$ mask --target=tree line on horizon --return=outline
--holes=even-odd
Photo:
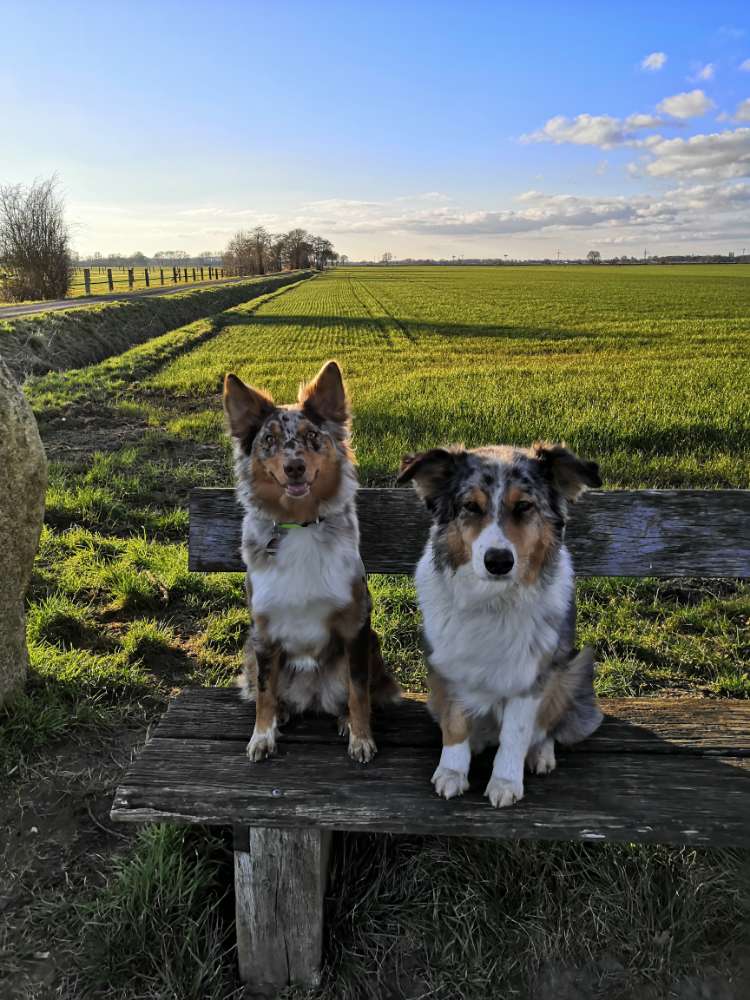
[[[330,240],[312,234],[301,228],[296,228],[282,234],[271,234],[261,225],[250,231],[238,231],[229,242],[222,256],[225,273],[262,275],[269,272],[302,269],[312,267],[321,270],[340,260]]]

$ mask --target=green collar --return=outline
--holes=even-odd
[[[275,554],[281,539],[287,531],[301,529],[311,526],[317,525],[323,522],[326,518],[319,518],[315,521],[307,522],[274,522],[271,536],[266,547],[266,552],[270,555]]]
[[[315,526],[325,520],[324,518],[319,518],[314,521],[306,522],[274,522],[274,534],[278,529],[287,530],[292,530],[304,528],[311,526]]]

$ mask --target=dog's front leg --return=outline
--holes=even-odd
[[[439,675],[432,673],[429,678],[432,691],[431,705],[438,717],[441,728],[443,745],[439,764],[432,776],[431,780],[437,794],[447,799],[462,795],[469,787],[468,775],[471,761],[470,736],[469,723],[462,709],[450,696]]]
[[[511,805],[520,800],[524,793],[523,784],[524,764],[526,756],[536,734],[536,719],[541,698],[532,696],[510,698],[505,704],[500,734],[500,744],[493,763],[492,775],[484,793],[494,807],[500,808]]]
[[[348,751],[350,757],[357,762],[368,763],[377,752],[371,729],[370,670],[370,638],[371,628],[369,617],[352,641],[347,644],[347,653],[349,672],[348,707],[349,742]]]
[[[281,666],[282,653],[278,645],[269,643],[263,639],[254,637],[253,650],[255,661],[256,718],[253,734],[247,748],[247,754],[251,762],[259,762],[274,754],[276,750],[276,739],[278,724],[277,692],[279,671]]]

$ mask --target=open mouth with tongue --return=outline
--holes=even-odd
[[[301,498],[307,496],[310,491],[310,484],[306,482],[287,482],[285,485],[285,489],[287,496],[294,498]]]

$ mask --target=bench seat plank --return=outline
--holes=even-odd
[[[750,535],[746,529],[750,516],[750,490],[624,490],[588,493],[573,507],[567,537],[578,576],[689,577],[725,577],[750,578]],[[428,531],[428,516],[412,489],[360,489],[357,496],[362,558],[369,573],[412,573],[424,547]],[[194,571],[243,571],[239,550],[242,514],[231,489],[193,489],[190,499],[189,568]]]
[[[562,752],[634,752],[659,753],[682,752],[736,756],[750,754],[750,701],[702,699],[623,698],[599,700],[607,718],[594,737]],[[158,729],[160,738],[240,741],[249,738],[255,720],[255,706],[241,700],[235,688],[187,688],[171,701]],[[430,716],[422,698],[407,695],[399,705],[374,714],[374,731],[379,746],[441,747],[440,730]],[[325,717],[308,716],[295,720],[283,729],[283,743],[340,743],[334,719]]]
[[[291,735],[280,743],[281,755],[260,765],[250,765],[245,756],[247,729],[241,739],[206,738],[197,719],[191,736],[162,735],[161,726],[129,771],[115,797],[111,818],[123,821],[161,821],[288,828],[306,827],[398,833],[460,835],[494,838],[608,840],[735,846],[746,845],[750,823],[750,762],[745,741],[737,748],[721,747],[717,736],[713,755],[692,752],[656,753],[631,751],[624,740],[614,739],[615,749],[594,751],[596,736],[575,753],[561,753],[558,769],[550,776],[527,778],[525,800],[510,809],[494,811],[481,794],[491,769],[492,753],[483,754],[472,766],[471,789],[463,798],[446,802],[433,795],[429,780],[438,760],[434,746],[381,741],[380,754],[365,768],[348,760],[343,740],[309,740],[303,748]],[[630,725],[620,718],[609,725]],[[241,706],[250,719],[252,706]],[[409,703],[398,711],[414,712]]]

